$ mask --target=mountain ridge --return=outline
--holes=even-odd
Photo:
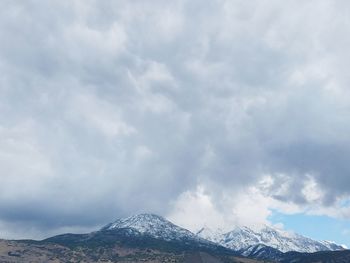
[[[118,219],[101,228],[102,231],[109,231],[117,229],[130,228],[144,234],[150,235],[151,237],[168,241],[174,240],[179,241],[192,241],[209,244],[213,243],[235,251],[243,251],[254,246],[262,245],[276,249],[284,253],[291,251],[306,253],[310,253],[322,251],[332,251],[345,249],[341,245],[328,241],[318,241],[296,233],[290,232],[267,225],[262,226],[259,230],[254,230],[246,226],[235,227],[230,231],[223,231],[222,229],[214,230],[207,227],[204,227],[195,233],[176,225],[165,218],[156,214],[146,213],[142,213]]]
[[[255,230],[245,226],[241,227],[235,227],[232,231],[224,232],[221,230],[216,231],[208,228],[203,228],[196,234],[201,237],[212,241],[237,251],[241,251],[255,245],[262,244],[279,250],[282,252],[287,252],[291,251],[311,253],[321,251],[332,251],[345,249],[342,246],[328,241],[318,241],[296,233],[289,232],[266,225],[259,231]]]

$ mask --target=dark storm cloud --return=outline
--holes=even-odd
[[[299,190],[311,175],[325,194],[321,201],[327,206],[339,197],[348,195],[350,187],[348,162],[350,109],[348,65],[349,19],[347,15],[349,4],[343,1],[250,1],[171,1],[49,1],[5,1],[1,3],[0,28],[0,157],[0,220],[5,227],[13,222],[51,229],[63,226],[98,226],[120,216],[143,211],[165,214],[170,209],[168,204],[183,192],[204,183],[219,194],[222,189],[234,190],[253,185],[264,175],[269,174],[275,181],[269,193],[277,199],[300,204],[309,202]],[[274,193],[280,182],[290,182],[284,192]]]

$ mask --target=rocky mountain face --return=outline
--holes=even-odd
[[[262,245],[274,248],[282,252],[294,251],[311,253],[313,252],[324,251],[343,250],[343,247],[334,243],[325,241],[317,241],[298,234],[288,232],[268,226],[264,226],[260,231],[255,231],[247,227],[238,227],[224,234],[222,230],[214,231],[207,228],[203,228],[196,234],[200,237],[217,243],[225,247],[238,251],[243,251],[246,249],[251,248],[257,245]]]

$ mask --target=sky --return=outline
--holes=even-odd
[[[144,212],[156,213],[194,231],[204,225],[229,229],[236,225],[253,226],[271,224],[319,239],[329,239],[350,246],[350,76],[348,72],[350,65],[350,2],[343,0],[251,0],[176,0],[172,1],[152,0],[87,0],[17,1],[3,0],[0,7],[0,238],[41,238],[64,232],[86,232],[94,230],[118,218]]]

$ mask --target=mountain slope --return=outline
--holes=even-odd
[[[270,227],[271,226],[265,226],[259,231],[255,231],[247,227],[238,227],[231,231],[226,233],[212,231],[204,228],[200,230],[197,234],[200,237],[210,240],[228,248],[238,251],[240,251],[256,245],[261,244],[280,250],[282,252],[294,251],[311,253],[319,251],[342,250],[343,247],[333,243],[316,241],[298,234],[291,233]]]

